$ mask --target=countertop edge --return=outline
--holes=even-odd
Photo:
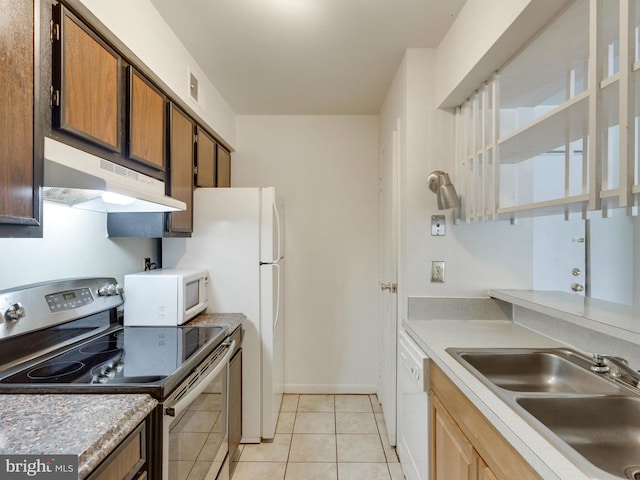
[[[113,426],[102,435],[103,441],[99,441],[87,449],[78,456],[78,478],[81,480],[85,478],[95,470],[117,447],[146,417],[157,406],[158,402],[147,394],[138,395],[140,397],[135,405],[132,405],[128,411],[123,413],[121,421]]]
[[[189,321],[186,325],[193,326],[220,326],[226,330],[227,335],[230,335],[238,327],[244,323],[247,319],[246,315],[242,313],[213,313],[203,312],[198,315]]]

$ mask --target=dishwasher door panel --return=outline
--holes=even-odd
[[[429,462],[430,453],[429,430],[430,414],[429,395],[424,390],[424,372],[423,367],[426,356],[420,349],[402,330],[399,336],[398,374],[399,432],[399,452],[403,470],[407,480],[428,480],[430,471]]]

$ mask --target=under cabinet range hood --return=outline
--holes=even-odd
[[[130,169],[72,147],[45,136],[44,149],[45,161],[43,199],[50,202],[60,203],[83,209],[104,212],[166,212],[186,210],[186,204],[164,194],[165,190],[164,182],[136,172]]]

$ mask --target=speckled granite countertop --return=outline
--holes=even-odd
[[[228,335],[231,333],[246,320],[246,316],[241,313],[201,313],[186,324],[191,325],[195,325],[220,326],[226,329]]]
[[[95,395],[74,394],[28,395],[0,394],[0,454],[69,454],[78,455],[78,478],[83,479],[100,464],[153,409],[158,403],[148,395],[140,394],[125,395],[121,394]]]

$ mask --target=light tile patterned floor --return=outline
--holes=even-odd
[[[381,407],[375,395],[298,395],[288,394],[284,396],[273,443],[245,444],[233,480],[402,480],[404,476],[395,451],[389,444]]]

